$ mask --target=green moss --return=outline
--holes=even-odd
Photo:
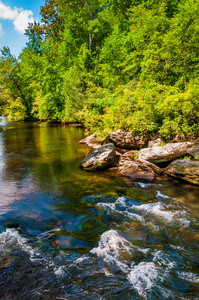
[[[184,160],[191,160],[191,156],[187,155],[182,158]]]
[[[100,162],[96,161],[94,165],[93,163],[93,169],[98,169],[102,167],[102,164]]]

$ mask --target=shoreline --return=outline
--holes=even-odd
[[[155,178],[164,176],[166,180],[170,179],[174,180],[178,180],[183,182],[187,182],[192,185],[199,186],[199,141],[193,141],[170,143],[163,146],[152,145],[151,147],[145,147],[139,150],[132,150],[125,148],[117,147],[117,144],[107,138],[106,140],[106,144],[102,145],[96,139],[94,134],[93,134],[78,142],[81,144],[85,144],[88,148],[95,149],[82,161],[80,165],[84,170],[91,171],[96,171],[102,169],[128,178],[132,181],[141,181],[152,182]],[[112,144],[114,148],[112,152],[114,156],[113,162],[108,162],[108,159],[111,153],[107,152],[107,158],[104,158],[107,150],[104,148]]]

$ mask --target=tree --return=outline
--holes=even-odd
[[[199,0],[186,0],[179,4],[178,12],[171,21],[170,30],[164,35],[165,58],[167,61],[167,67],[168,71],[175,75],[175,81],[182,87],[186,88],[188,81],[199,77],[199,59],[198,55],[199,41]]]
[[[22,111],[21,112],[22,116],[21,115],[22,120],[24,117],[29,119],[31,116],[32,102],[30,98],[30,93],[27,93],[26,88],[25,79],[21,73],[19,61],[13,56],[11,55],[10,50],[8,47],[4,47],[2,51],[2,55],[0,59],[1,75],[2,82],[4,85],[5,92],[9,94],[9,99],[8,104],[10,107],[11,117],[13,113],[14,115],[16,110],[18,109]],[[20,113],[18,114],[17,112],[18,118],[20,118]],[[16,107],[15,105],[16,102]]]

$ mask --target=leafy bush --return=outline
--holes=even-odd
[[[163,123],[158,132],[166,139],[192,139],[196,138],[199,134],[199,86],[197,81],[196,81],[189,84],[187,88],[184,92],[180,92],[166,96],[163,101],[159,103],[158,108],[163,118]]]

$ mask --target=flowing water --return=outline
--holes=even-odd
[[[83,129],[66,126],[41,126],[31,123],[9,123],[3,116],[0,120],[0,299],[6,300],[15,299],[100,299],[133,299],[137,300],[176,299],[192,300],[199,299],[199,260],[198,253],[199,227],[198,223],[199,209],[199,188],[191,185],[163,178],[156,179],[153,183],[131,182],[107,172],[86,172],[79,168],[79,162],[92,150],[78,143],[84,134]]]

